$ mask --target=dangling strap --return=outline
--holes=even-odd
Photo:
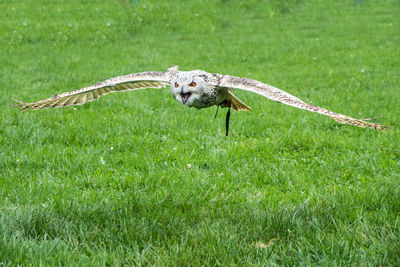
[[[230,114],[230,110],[231,108],[229,107],[226,117],[226,136],[228,136],[229,130],[229,124]]]
[[[217,116],[218,114],[219,106],[218,104],[217,108],[214,118],[214,120]]]

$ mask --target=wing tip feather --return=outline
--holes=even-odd
[[[336,115],[329,115],[332,119],[339,123],[346,124],[362,128],[369,128],[374,129],[380,131],[389,131],[393,130],[393,128],[380,124],[364,121],[369,119],[367,119],[361,120],[363,119],[355,119],[344,115],[338,114]],[[372,119],[374,118],[369,118]]]
[[[31,108],[31,103],[26,103],[24,102],[13,98],[12,100],[16,102],[17,103],[12,103],[8,104],[15,107],[13,108],[20,108],[20,111],[24,111]]]

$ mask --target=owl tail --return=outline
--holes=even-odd
[[[392,128],[380,124],[376,124],[364,121],[369,119],[364,119],[364,120],[352,118],[341,114],[332,114],[327,116],[331,117],[334,120],[339,123],[345,124],[349,124],[357,127],[366,128],[370,128],[378,130],[391,130]]]
[[[230,101],[230,106],[233,110],[238,111],[247,111],[251,110],[251,108],[245,104],[229,91],[230,96],[232,97]]]

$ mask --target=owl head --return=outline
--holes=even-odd
[[[207,73],[203,71],[179,71],[172,77],[170,86],[173,97],[179,102],[187,106],[192,107],[201,108],[206,107],[204,97],[209,95],[214,91],[214,87],[209,83],[207,77]]]

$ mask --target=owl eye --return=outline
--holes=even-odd
[[[191,87],[195,87],[196,85],[196,83],[194,82],[192,82],[188,85]]]
[[[175,82],[175,88],[177,88],[179,86],[177,82]]]

